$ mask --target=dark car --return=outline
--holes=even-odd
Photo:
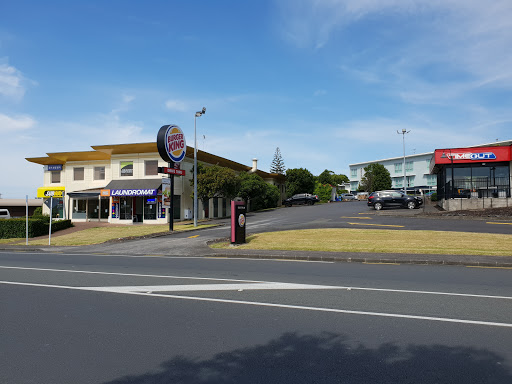
[[[302,193],[304,194],[297,194],[287,199],[282,202],[286,207],[289,207],[295,204],[303,204],[312,205],[319,201],[319,199],[317,195],[308,194]]]
[[[377,191],[370,194],[368,198],[367,206],[373,206],[375,210],[380,210],[385,207],[401,207],[405,208],[414,209],[420,206],[423,202],[421,198],[413,196],[409,196],[401,191]]]

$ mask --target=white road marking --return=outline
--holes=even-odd
[[[246,301],[197,297],[170,295],[136,292],[115,292],[109,291],[109,293],[136,295],[172,299],[199,301],[234,304],[248,305],[266,307],[303,310],[334,313],[395,318],[396,318],[455,323],[463,324],[502,327],[512,328],[512,324],[508,323],[492,322],[471,320],[448,318],[424,316],[398,314],[349,310],[293,305]],[[0,281],[0,284],[20,285],[29,286],[79,290],[86,291],[97,290],[97,288],[77,287],[63,286],[42,284],[10,282]]]
[[[251,283],[278,284],[295,284],[293,283],[288,283],[265,281],[251,280],[231,279],[183,276],[159,275],[122,273],[74,270],[47,269],[41,268],[18,267],[6,266],[0,266],[0,269],[32,270],[37,271],[61,272],[68,273],[78,273],[100,275],[112,275],[119,276],[142,277],[167,278],[171,279],[194,280],[225,281],[230,282]],[[446,292],[411,290],[405,290],[381,288],[356,287],[344,286],[316,285],[296,284],[297,286],[302,285],[312,287],[311,289],[328,289],[353,290],[385,292],[438,295],[479,298],[498,299],[512,300],[512,297],[508,296],[487,295]]]
[[[331,287],[319,285],[298,284],[286,283],[249,283],[245,284],[202,284],[180,285],[137,286],[124,286],[90,287],[83,287],[83,288],[97,291],[125,293],[126,292],[179,292],[202,291],[228,291],[251,290],[284,290],[301,289],[305,290],[314,289],[330,289]]]

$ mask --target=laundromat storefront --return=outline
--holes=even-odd
[[[122,180],[115,180],[110,182],[101,192],[102,195],[110,197],[110,208],[111,222],[131,222],[135,223],[150,222],[154,223],[159,222],[166,221],[166,209],[162,202],[161,179],[153,180],[132,180],[128,181]]]

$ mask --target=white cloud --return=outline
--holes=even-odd
[[[24,78],[19,70],[14,67],[9,65],[6,63],[0,63],[0,95],[5,97],[16,101],[22,99],[25,93],[25,88],[23,84]]]
[[[188,106],[182,101],[178,100],[167,100],[165,103],[166,108],[173,111],[178,112],[184,112],[188,110]]]
[[[17,116],[13,117],[0,113],[0,133],[13,133],[25,130],[32,128],[36,123],[36,122],[32,117],[28,116]]]

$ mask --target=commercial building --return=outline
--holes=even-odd
[[[511,177],[510,170],[512,163],[512,145],[499,145],[464,148],[436,149],[431,164],[431,170],[437,177],[437,193],[441,206],[447,210],[494,208],[512,206],[511,191]]]
[[[49,214],[51,205],[54,216],[69,218],[74,221],[88,221],[95,220],[121,224],[143,223],[148,224],[159,224],[168,223],[170,210],[166,205],[168,199],[162,192],[162,179],[167,177],[158,173],[158,167],[168,167],[167,163],[160,158],[156,142],[142,143],[92,146],[93,151],[48,153],[45,157],[27,158],[27,160],[44,166],[43,184],[38,190],[37,196],[46,199],[42,211]],[[193,187],[190,182],[193,177],[193,165],[194,149],[187,146],[185,157],[179,166],[184,176],[175,176],[174,189],[174,209],[173,216],[175,220],[192,219],[193,205]],[[218,165],[232,169],[236,172],[254,172],[259,175],[267,182],[276,185],[284,197],[284,175],[272,174],[257,169],[257,161],[253,159],[253,166],[251,167],[199,150],[197,156],[199,164],[210,165]],[[198,202],[198,218],[213,217],[226,217],[230,215],[229,200],[219,197],[211,199],[203,207],[203,202]]]
[[[496,207],[512,206],[511,189],[512,139],[488,144],[483,144],[465,148],[459,148],[437,149],[433,152],[405,156],[405,164],[406,188],[410,191],[422,189],[423,191],[436,190],[440,204],[445,210],[478,209]],[[371,164],[379,163],[387,169],[392,177],[392,189],[404,189],[404,156],[355,164],[350,164],[350,190],[356,192],[365,173],[364,168]]]

